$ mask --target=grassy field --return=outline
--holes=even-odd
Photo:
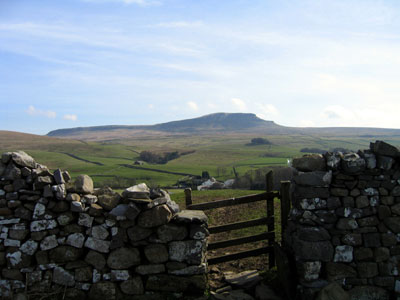
[[[240,175],[244,175],[248,171],[267,166],[286,166],[288,159],[303,155],[300,150],[305,147],[311,148],[315,147],[327,150],[338,147],[354,150],[368,148],[369,144],[373,139],[354,137],[332,138],[328,136],[310,136],[302,135],[290,136],[286,135],[262,136],[272,142],[273,145],[246,146],[255,135],[243,134],[222,134],[194,136],[186,135],[172,135],[140,136],[123,140],[104,142],[89,142],[66,139],[61,139],[4,131],[0,131],[0,152],[22,150],[33,156],[36,160],[52,169],[60,168],[69,171],[73,177],[82,174],[89,174],[93,179],[96,186],[107,184],[119,178],[119,182],[145,182],[152,186],[172,186],[182,177],[181,175],[161,173],[163,171],[201,175],[202,171],[208,171],[210,175],[220,180],[225,180],[234,177],[233,166]],[[165,164],[147,164],[143,166],[151,170],[144,170],[128,168],[122,165],[131,164],[138,159],[140,151],[195,151],[190,154],[182,156]],[[400,138],[388,138],[384,141],[400,146]]]

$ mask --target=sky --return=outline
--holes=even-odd
[[[0,129],[40,134],[61,128],[117,124],[126,125],[144,125],[197,117],[218,112],[240,112],[253,113],[266,120],[272,120],[281,125],[314,127],[343,126],[400,128],[400,1],[394,0],[217,0],[39,0],[0,0]]]

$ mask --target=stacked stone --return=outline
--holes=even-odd
[[[343,154],[339,152],[322,155],[308,155],[294,160],[293,165],[299,172],[294,179],[294,206],[290,213],[289,228],[285,235],[287,243],[293,252],[297,266],[297,270],[304,299],[313,299],[316,293],[330,282],[339,283],[353,299],[389,299],[390,295],[400,293],[400,276],[399,272],[400,254],[400,153],[397,148],[381,141],[371,143],[369,150]]]
[[[38,292],[42,293],[62,291],[67,299],[127,299],[133,296],[137,299],[163,299],[173,292],[175,297],[185,297],[189,294],[203,293],[206,287],[206,278],[207,266],[205,256],[207,235],[207,218],[202,211],[179,211],[178,205],[170,199],[169,194],[162,190],[150,190],[144,183],[127,189],[122,196],[108,188],[94,189],[92,179],[86,175],[78,176],[73,183],[67,171],[56,170],[53,174],[44,166],[36,163],[33,158],[23,152],[3,153],[0,164],[0,297],[4,299],[11,298],[18,292]]]

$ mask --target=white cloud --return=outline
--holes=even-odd
[[[63,117],[64,120],[76,121],[78,119],[77,115],[73,114],[65,114]]]
[[[243,111],[247,110],[247,106],[245,102],[241,99],[237,98],[232,98],[231,101],[232,104],[238,109],[242,111]]]
[[[26,111],[29,115],[36,116],[45,116],[45,117],[53,119],[56,118],[56,112],[52,111],[46,111],[38,109],[37,110],[34,106],[30,105],[28,109]]]
[[[196,102],[190,101],[188,102],[187,103],[188,107],[192,110],[196,111],[198,110],[198,106]]]
[[[154,107],[154,104],[149,104],[148,107],[148,109],[152,109],[150,110],[154,109],[155,105]]]
[[[257,114],[260,118],[265,119],[270,119],[279,115],[279,113],[277,109],[274,105],[270,104],[258,103],[255,105],[257,109]]]

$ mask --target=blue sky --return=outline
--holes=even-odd
[[[0,0],[0,130],[10,130],[41,134],[59,128],[115,124],[151,124],[194,117],[216,112],[252,112],[263,118],[287,126],[359,126],[400,128],[400,1],[350,0],[301,0],[263,1],[251,0],[82,0],[46,1]]]

